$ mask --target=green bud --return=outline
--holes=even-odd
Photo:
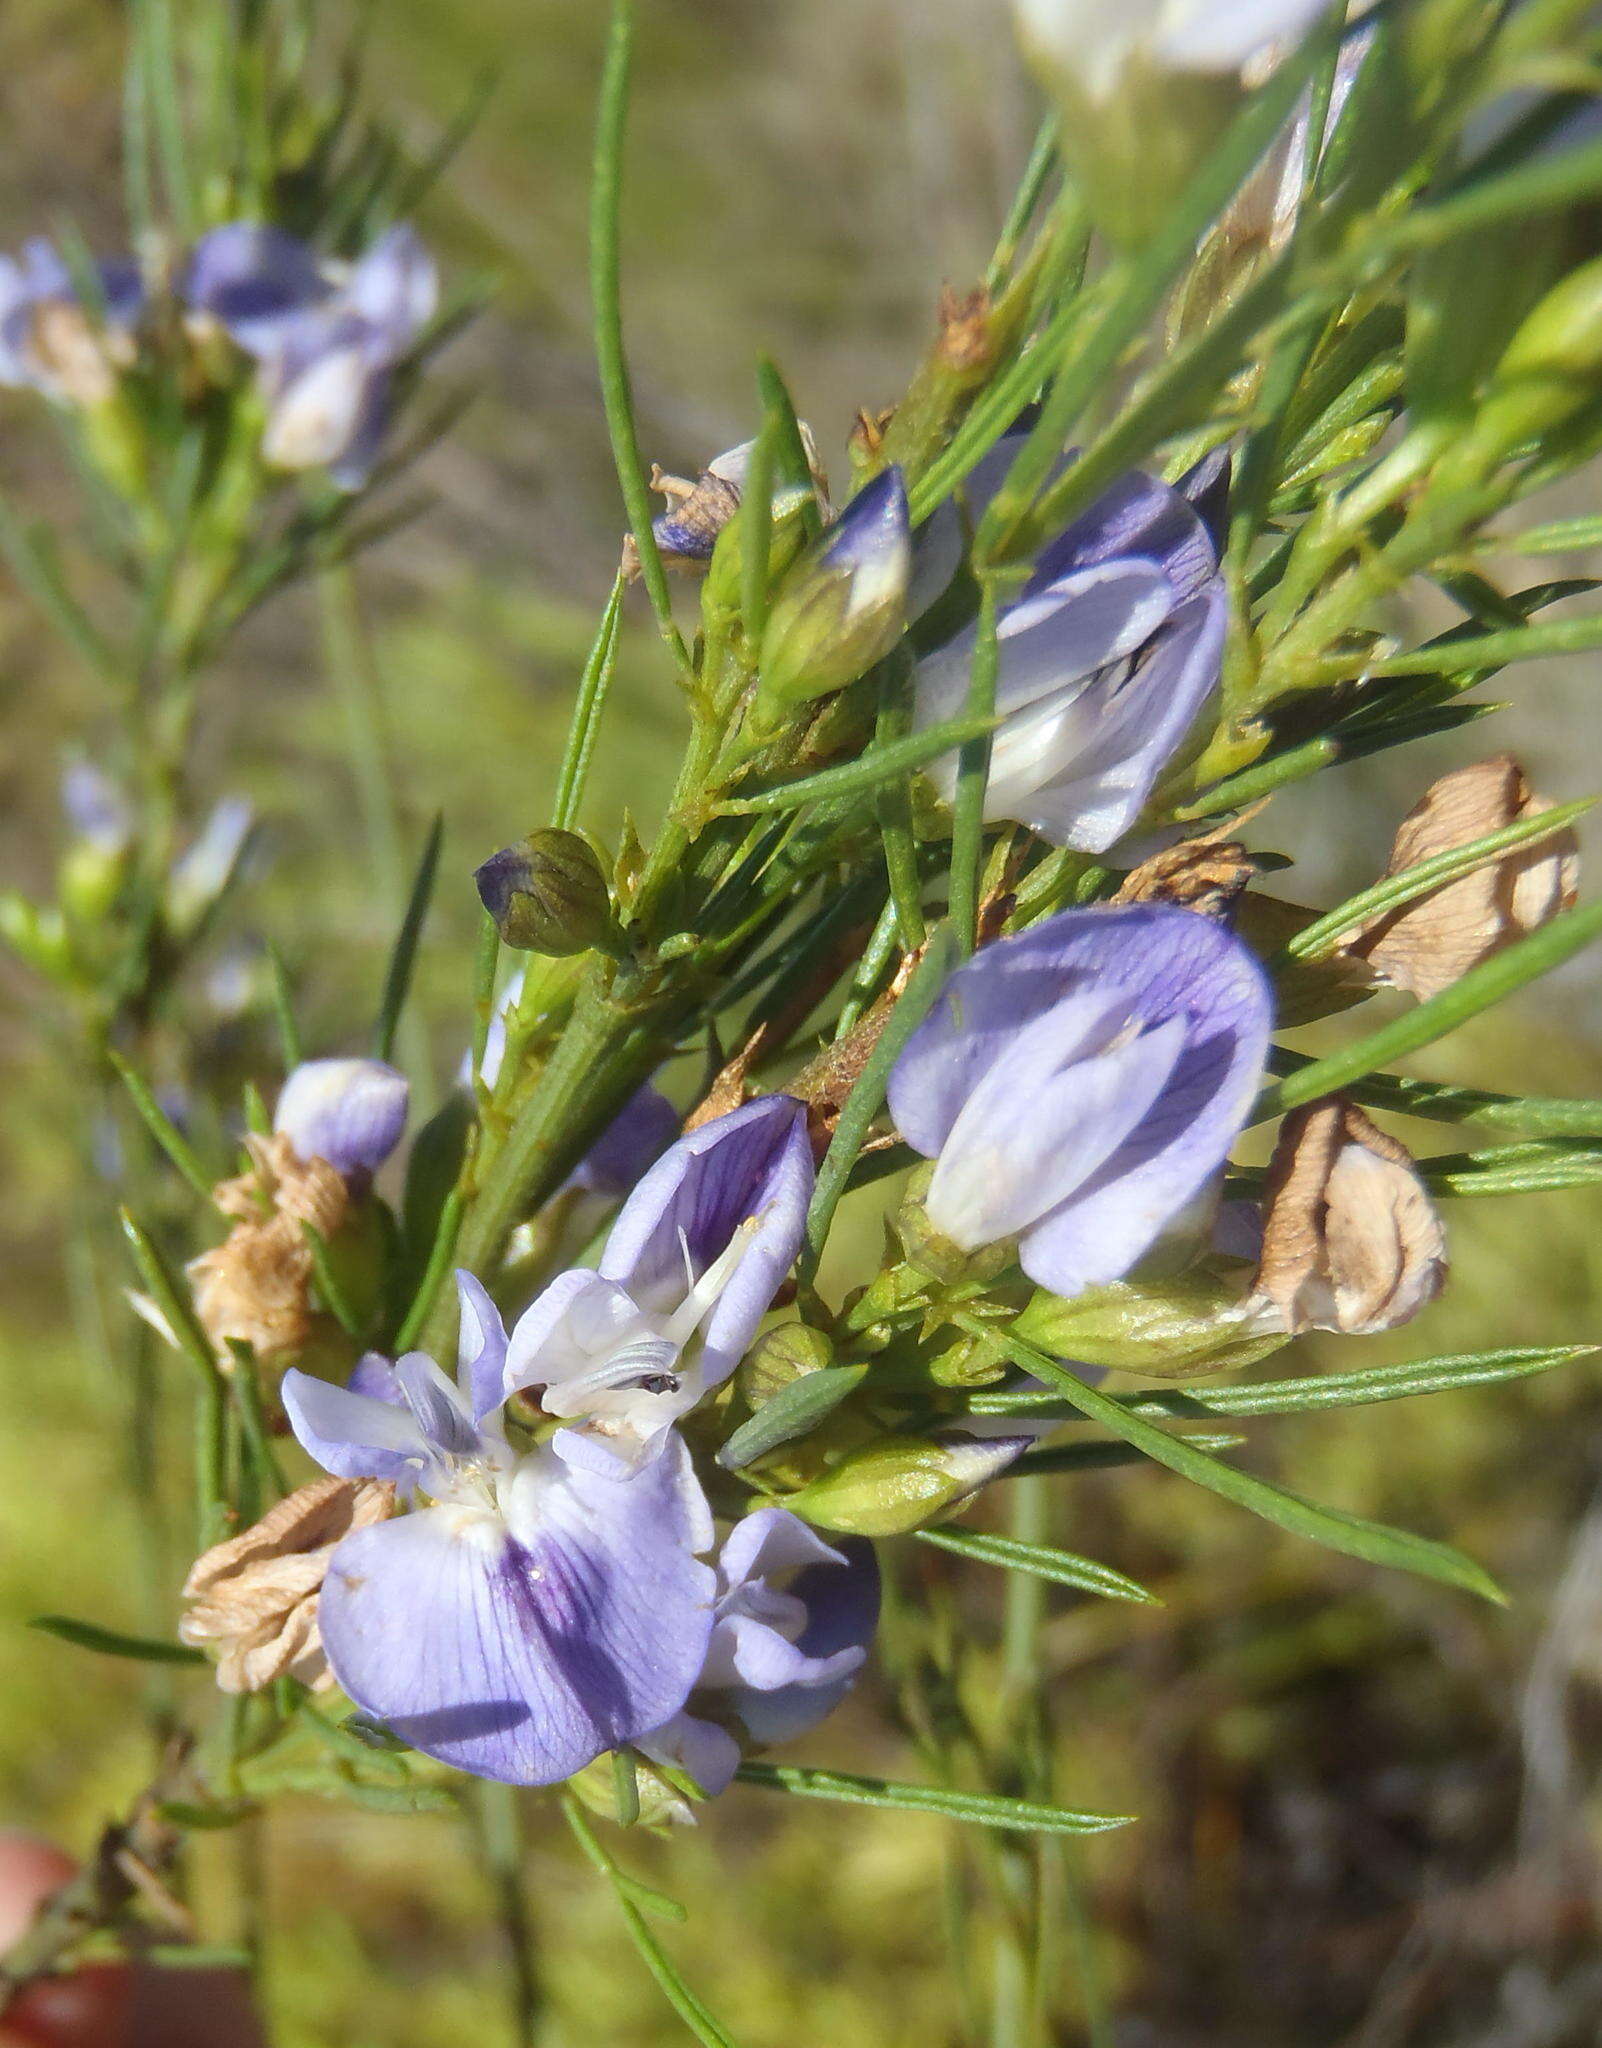
[[[776,728],[790,707],[847,687],[894,647],[905,628],[905,601],[912,562],[907,500],[901,470],[891,466],[870,481],[829,528],[800,557],[782,583],[770,614],[761,649],[756,721],[759,727]]]
[[[639,1809],[636,1825],[656,1830],[694,1823],[690,1793],[673,1781],[677,1777],[636,1753],[634,1763]],[[612,1754],[608,1751],[573,1776],[567,1783],[585,1807],[601,1819],[614,1822],[619,1820],[615,1767]]]
[[[72,972],[72,954],[60,910],[35,904],[16,890],[0,893],[0,940],[30,967],[56,981],[66,980]]]
[[[83,839],[70,846],[60,862],[57,887],[60,903],[70,919],[86,927],[102,923],[115,905],[127,879],[131,858],[126,848],[114,849]]]
[[[585,839],[571,832],[546,827],[498,853],[476,870],[474,879],[483,905],[495,922],[504,943],[516,949],[556,956],[575,954],[615,941],[617,930],[607,883],[599,860]]]
[[[1220,1276],[1194,1271],[1180,1277],[1151,1282],[1120,1282],[1090,1290],[1068,1301],[1042,1290],[1036,1293],[1013,1327],[1018,1338],[1054,1355],[1088,1365],[1134,1371],[1160,1378],[1181,1378],[1236,1369],[1269,1355],[1289,1341],[1283,1328],[1267,1331],[1236,1285]]]
[[[888,1439],[864,1447],[785,1499],[784,1505],[823,1528],[849,1534],[883,1538],[924,1527],[952,1513],[1011,1463],[1032,1439],[1011,1437],[982,1440],[956,1434],[946,1437]]]
[[[761,1335],[737,1370],[737,1389],[749,1410],[756,1412],[800,1378],[830,1367],[834,1361],[834,1347],[823,1333],[795,1321],[775,1328]]]
[[[1013,1263],[1016,1253],[1015,1240],[1004,1240],[968,1253],[932,1225],[923,1206],[933,1174],[932,1163],[919,1169],[909,1179],[906,1195],[892,1218],[892,1228],[903,1246],[909,1266],[945,1285],[994,1279]]]
[[[1523,321],[1493,373],[1490,390],[1469,433],[1472,456],[1482,462],[1497,461],[1531,439],[1565,425],[1602,394],[1602,258],[1594,259],[1571,273],[1545,295]]]

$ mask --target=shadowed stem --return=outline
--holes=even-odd
[[[516,1787],[480,1780],[473,1787],[470,1805],[479,1857],[493,1893],[505,1950],[510,2038],[515,2048],[535,2048],[540,2033],[544,2000],[539,1977],[532,1919],[525,1891],[523,1818]]]

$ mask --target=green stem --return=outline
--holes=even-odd
[[[682,670],[689,671],[689,656],[673,620],[669,585],[652,528],[652,510],[639,446],[622,331],[620,257],[620,216],[623,154],[626,136],[634,26],[633,0],[614,0],[599,97],[590,210],[590,268],[597,363],[616,470],[640,564],[642,578],[662,634]]]
[[[538,1970],[533,1921],[525,1892],[523,1819],[516,1787],[481,1780],[473,1786],[472,1810],[475,1835],[482,1863],[495,1900],[508,1972],[509,2039],[516,2048],[536,2048],[544,2003]]]
[[[977,944],[985,801],[991,765],[993,737],[988,733],[961,748],[954,811],[949,885],[951,918],[958,958],[968,958]],[[999,663],[997,582],[994,575],[986,575],[981,586],[981,602],[964,715],[974,721],[994,716]]]

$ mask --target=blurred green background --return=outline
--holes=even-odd
[[[1317,1498],[1449,1536],[1487,1561],[1513,1595],[1503,1612],[1308,1549],[1155,1471],[1125,1470],[1060,1487],[1053,1535],[1155,1584],[1167,1604],[1134,1612],[1053,1593],[1045,1640],[1062,1798],[1143,1817],[1054,1869],[1061,2040],[1144,2048],[1586,2048],[1602,2036],[1602,1395],[1594,1366],[1523,1386],[1256,1428],[1246,1459]],[[434,1086],[449,1073],[468,1029],[473,864],[544,816],[572,683],[614,566],[621,523],[587,343],[583,228],[589,120],[603,26],[594,0],[391,0],[370,22],[372,99],[423,149],[487,71],[490,107],[424,223],[450,271],[493,276],[494,308],[446,359],[474,402],[427,472],[431,506],[362,571],[371,664],[331,675],[315,605],[296,596],[257,621],[208,687],[198,783],[251,795],[265,820],[265,855],[235,912],[246,938],[270,934],[291,958],[314,1051],[339,1050],[376,1003],[394,886],[370,856],[347,741],[352,691],[378,694],[408,858],[442,807],[447,859],[419,984]],[[778,356],[829,460],[858,408],[891,404],[931,323],[939,283],[968,284],[983,260],[1035,116],[995,0],[645,0],[627,223],[628,326],[646,454],[684,472],[750,431],[753,350]],[[0,1585],[6,1628],[0,1707],[0,1819],[40,1826],[82,1850],[147,1769],[138,1674],[22,1629],[43,1608],[140,1625],[140,1541],[130,1501],[129,1384],[115,1343],[98,1359],[71,1315],[66,1266],[78,1162],[61,1138],[69,1079],[40,989],[1,967]],[[664,1938],[746,2048],[981,2041],[994,1918],[973,1852],[937,1824],[735,1794],[667,1845],[624,1842],[623,1853],[691,1908]],[[266,1831],[269,2009],[284,2048],[445,2048],[503,2040],[499,1939],[461,1831],[439,1819],[381,1818],[303,1801],[276,1810]],[[0,243],[74,217],[100,247],[118,241],[116,108],[122,10],[102,0],[12,0],[0,14]],[[1456,1206],[1447,1299],[1360,1362],[1596,1334],[1602,1197],[1574,1193]],[[1599,729],[1588,665],[1521,671],[1522,700],[1505,725],[1341,779],[1256,835],[1306,857],[1282,891],[1314,898],[1378,870],[1398,816],[1441,766],[1516,743],[1545,795],[1580,795]],[[43,893],[61,846],[54,789],[65,753],[104,746],[104,708],[34,614],[0,583],[0,874]],[[634,2048],[683,2038],[559,1828],[539,1828],[527,1870],[553,2043]],[[1431,1052],[1434,1075],[1559,1093],[1602,1094],[1594,976],[1581,969],[1520,1010]],[[606,732],[592,823],[660,804],[682,724],[638,607]],[[0,403],[0,484],[24,506],[71,518],[67,482],[30,406]],[[908,1777],[921,1771],[872,1682],[805,1753]],[[212,1068],[274,1081],[268,1035],[200,976],[189,993]],[[999,1583],[921,1549],[912,1589],[981,1644],[996,1634]],[[205,1845],[196,1892],[209,1934],[235,1932],[231,1848]],[[1273,1369],[1314,1371],[1327,1347],[1306,1342]]]

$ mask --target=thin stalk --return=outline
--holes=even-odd
[[[986,273],[984,288],[993,295],[1006,282],[1025,233],[1038,205],[1057,159],[1058,116],[1053,112],[1047,115],[1037,131],[1031,152]]]
[[[949,881],[951,918],[958,958],[967,958],[976,947],[983,843],[984,809],[991,764],[993,737],[989,734],[969,742],[961,750],[954,810],[950,877]],[[981,587],[981,601],[965,710],[967,718],[988,720],[994,716],[999,663],[997,582],[994,576],[986,576]]]
[[[551,822],[556,829],[571,830],[580,806],[602,714],[616,668],[619,623],[626,576],[619,569],[595,640],[579,683],[552,807]]]
[[[621,300],[620,221],[623,157],[627,126],[634,27],[633,0],[614,0],[599,97],[590,208],[590,267],[596,358],[616,470],[639,560],[642,578],[662,635],[683,671],[690,671],[689,657],[673,619],[670,588],[652,527],[652,510],[639,446],[622,329]]]
[[[493,1894],[507,1965],[509,2040],[518,2048],[534,2048],[539,2036],[544,2003],[537,1963],[533,1920],[525,1894],[523,1818],[516,1787],[480,1780],[474,1784],[471,1806],[476,1842],[486,1878]]]

